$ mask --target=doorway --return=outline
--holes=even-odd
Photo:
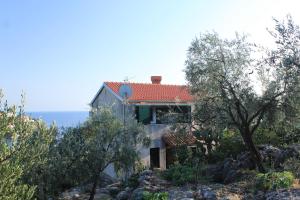
[[[160,163],[159,148],[150,148],[150,167],[151,169],[156,168],[160,168]]]

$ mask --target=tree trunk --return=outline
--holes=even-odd
[[[95,197],[96,189],[98,184],[99,174],[101,173],[97,173],[97,175],[95,177],[92,188],[90,195],[89,200],[94,200],[94,195]]]
[[[250,133],[251,132],[245,131],[242,135],[245,143],[250,152],[251,155],[259,171],[259,172],[263,173],[267,172],[266,171],[262,163],[262,159],[260,154],[255,145],[254,144],[252,137]]]

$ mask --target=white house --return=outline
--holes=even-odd
[[[174,115],[175,113],[177,122],[184,123],[191,123],[191,111],[193,103],[193,98],[190,94],[187,86],[181,85],[173,85],[161,84],[162,76],[151,76],[151,83],[139,83],[117,82],[104,82],[102,86],[97,93],[91,102],[91,108],[98,108],[102,106],[110,106],[117,117],[122,120],[125,115],[131,115],[135,116],[136,120],[144,124],[151,140],[151,144],[150,148],[143,148],[139,149],[143,164],[152,168],[166,169],[172,160],[169,149],[176,143],[174,138],[170,130],[170,122],[174,123]],[[126,101],[125,110],[124,109],[124,100],[119,91],[120,87],[125,84],[131,88],[132,93]],[[194,142],[194,138],[192,137],[186,140],[190,143]]]

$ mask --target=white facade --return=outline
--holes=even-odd
[[[152,166],[160,168],[162,170],[166,169],[166,147],[165,143],[162,139],[162,136],[170,131],[170,126],[167,124],[158,124],[157,120],[155,104],[148,104],[148,106],[151,106],[151,120],[149,124],[145,124],[146,134],[150,137],[151,141],[150,147],[146,148],[142,146],[138,146],[138,150],[140,154],[140,158],[144,166],[150,168],[152,164]],[[110,107],[112,110],[120,120],[123,120],[124,114],[123,106],[124,106],[122,98],[115,94],[109,87],[104,84],[103,86],[96,95],[91,104],[92,108],[99,108],[103,106]],[[137,108],[137,106],[142,106],[137,104],[127,104],[126,107],[126,115],[130,115],[132,116],[136,115],[135,111]],[[113,166],[109,166],[105,171],[110,175],[115,176]],[[168,104],[164,106],[172,105],[173,104]],[[158,105],[161,107],[164,105]]]

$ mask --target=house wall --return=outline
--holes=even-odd
[[[139,146],[138,149],[140,153],[141,160],[144,165],[148,167],[150,167],[150,148],[159,148],[160,150],[160,167],[162,170],[166,169],[166,149],[165,144],[162,139],[162,136],[169,131],[169,125],[161,124],[148,124],[150,125],[145,125],[145,128],[148,136],[150,137],[151,141],[150,147],[144,148],[146,147]]]
[[[113,113],[115,114],[118,119],[123,120],[124,105],[122,101],[115,96],[110,90],[105,87],[104,86],[102,90],[100,93],[96,98],[92,105],[92,108],[96,108],[107,107],[111,108]],[[134,114],[133,110],[133,106],[129,105],[125,105],[125,111],[127,116],[131,116]]]
[[[139,151],[141,160],[144,166],[150,167],[150,148],[159,148],[160,167],[162,170],[166,169],[166,147],[164,142],[161,137],[170,130],[170,126],[165,124],[149,124],[145,125],[146,133],[150,138],[151,142],[150,147],[146,147],[146,148],[141,145],[136,146],[138,151]],[[98,95],[92,105],[93,108],[110,107],[118,119],[123,120],[123,104],[121,100],[114,95],[110,89],[103,87],[102,91]],[[135,116],[135,109],[134,105],[126,105],[126,116]],[[117,177],[114,170],[113,165],[109,165],[105,171],[108,174],[114,177]]]

